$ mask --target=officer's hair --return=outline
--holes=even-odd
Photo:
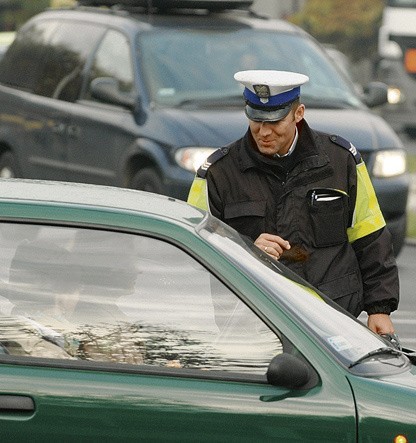
[[[297,108],[301,103],[299,96],[298,98],[293,101],[291,105],[291,111],[295,111]]]

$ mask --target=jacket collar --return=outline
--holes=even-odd
[[[302,162],[301,170],[305,170],[324,165],[328,162],[327,156],[317,147],[313,136],[313,132],[305,120],[303,120],[297,125],[299,135],[296,147],[292,154],[294,163],[293,170]],[[256,147],[249,128],[246,133],[237,146],[238,154],[239,169],[242,171],[252,168],[260,168],[279,167],[279,162],[283,159],[265,157],[259,153]]]

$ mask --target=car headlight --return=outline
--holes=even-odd
[[[389,86],[388,89],[387,93],[388,101],[389,104],[398,104],[404,102],[404,98],[400,88],[391,86]]]
[[[406,153],[402,150],[398,149],[396,150],[384,150],[376,153],[375,158],[373,169],[373,176],[379,178],[386,178],[395,176],[400,175],[406,172]]]
[[[187,147],[187,148],[179,148],[175,154],[175,159],[179,166],[189,171],[196,172],[200,166],[210,154],[217,150],[217,148],[203,147]]]

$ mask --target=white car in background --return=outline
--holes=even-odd
[[[13,41],[15,37],[15,32],[11,31],[9,32],[0,32],[0,58],[2,58],[2,57],[10,45]]]

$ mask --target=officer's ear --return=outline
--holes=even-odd
[[[296,124],[297,123],[301,121],[304,117],[305,108],[304,104],[299,104],[296,108],[294,114]]]

